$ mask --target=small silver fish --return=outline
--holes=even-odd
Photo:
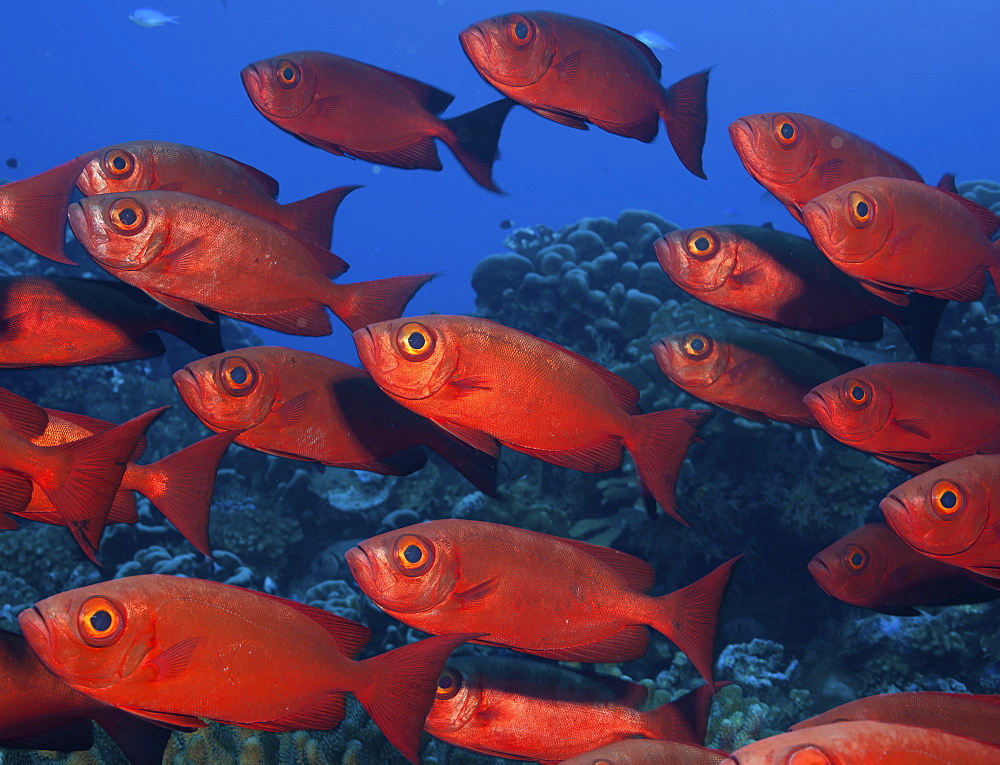
[[[662,35],[654,30],[648,29],[643,29],[635,34],[634,37],[642,42],[651,49],[670,50],[676,50],[676,46]]]
[[[149,8],[138,8],[131,12],[129,16],[129,20],[138,25],[149,28],[158,27],[168,23],[179,24],[179,17],[175,16],[169,16],[158,10]]]

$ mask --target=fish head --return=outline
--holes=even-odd
[[[19,615],[19,624],[33,651],[48,669],[68,684],[98,698],[107,690],[142,671],[143,663],[156,642],[150,612],[143,599],[134,597],[135,583],[120,584],[126,580],[114,580],[56,594],[39,602]]]
[[[747,171],[761,184],[780,193],[780,186],[789,186],[801,180],[810,171],[819,152],[818,139],[807,116],[794,113],[766,113],[741,117],[730,124],[728,129],[731,141]]]
[[[689,292],[707,292],[716,290],[725,285],[737,265],[737,248],[730,233],[719,227],[702,228],[671,231],[654,243],[655,253],[662,268],[677,285]]]
[[[77,187],[86,196],[153,189],[157,187],[155,168],[156,156],[152,141],[134,141],[107,147],[87,163],[77,181]]]
[[[515,88],[527,87],[536,83],[550,70],[556,51],[556,36],[550,24],[540,13],[512,13],[486,19],[466,28],[459,35],[461,45],[468,58],[483,77],[496,86]]]
[[[460,335],[450,324],[446,315],[405,318],[375,323],[359,329],[352,334],[362,364],[382,390],[394,398],[406,401],[427,399],[435,395],[452,377],[458,367],[460,352]]]
[[[807,567],[814,580],[827,594],[844,602],[860,606],[877,605],[879,591],[891,563],[882,540],[882,535],[894,535],[883,523],[866,525],[851,532],[815,555]]]
[[[317,74],[311,60],[313,55],[309,52],[296,52],[259,61],[246,66],[241,72],[242,83],[254,106],[268,118],[291,119],[300,115],[313,104],[316,94]]]
[[[892,232],[892,200],[885,192],[878,178],[851,182],[816,197],[802,207],[803,222],[816,244],[833,264],[851,274],[853,266],[869,261],[884,247]]]
[[[172,378],[184,402],[205,425],[215,431],[251,429],[261,423],[284,401],[279,401],[279,373],[266,352],[282,350],[260,347],[241,349],[234,353],[223,353],[203,358],[188,364],[173,374]]]
[[[658,366],[670,380],[683,389],[707,387],[716,382],[726,371],[730,364],[729,344],[717,342],[707,332],[697,331],[674,333],[655,341],[650,347]]]
[[[871,440],[881,433],[889,421],[893,408],[891,389],[880,377],[861,368],[837,377],[814,387],[804,398],[803,402],[825,431],[838,440],[863,450],[862,442]]]
[[[457,660],[448,663],[439,676],[434,701],[425,720],[424,729],[433,735],[453,733],[462,729],[482,712],[480,708],[484,704],[485,695],[472,665],[468,662]]]
[[[138,192],[133,194],[105,194],[86,197],[68,207],[69,223],[76,237],[95,261],[110,271],[137,271],[146,267],[163,252],[169,233],[169,219],[165,207],[149,192]]]
[[[991,508],[988,476],[994,475],[998,467],[998,459],[991,455],[976,455],[940,465],[910,479],[894,489],[880,502],[880,508],[886,521],[899,536],[918,552],[936,557],[953,555],[967,551],[988,533],[986,528],[995,526]],[[991,536],[987,541],[996,544]]]
[[[459,548],[446,531],[430,524],[417,524],[370,538],[345,552],[345,559],[358,585],[379,608],[390,614],[417,614],[435,609],[447,603],[458,586],[460,571]]]

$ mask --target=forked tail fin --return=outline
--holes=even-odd
[[[346,284],[330,283],[326,305],[344,322],[352,332],[360,328],[376,322],[399,318],[409,301],[424,284],[435,276],[435,274],[422,274],[413,276],[401,276],[384,279]]]
[[[445,125],[450,129],[451,135],[442,137],[461,164],[477,183],[490,190],[500,192],[492,178],[493,165],[498,156],[498,145],[501,129],[507,115],[516,102],[504,98],[468,113],[444,120]]]
[[[665,104],[660,111],[660,115],[664,122],[667,134],[677,156],[690,172],[701,178],[707,178],[703,170],[702,153],[706,138],[707,122],[707,91],[709,70],[704,70],[686,77],[665,90]]]

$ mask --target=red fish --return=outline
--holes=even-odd
[[[345,155],[388,166],[410,169],[442,169],[434,139],[441,139],[475,181],[489,190],[498,191],[491,174],[502,124],[513,103],[506,98],[466,114],[447,119],[439,117],[455,97],[420,81],[345,57],[317,51],[305,51],[286,54],[247,65],[241,72],[242,84],[255,107],[269,121],[306,142],[337,155]]]
[[[648,696],[645,686],[609,676],[586,676],[565,668],[517,658],[468,657],[452,660],[438,680],[436,698],[425,723],[425,731],[443,741],[465,749],[489,755],[538,762],[547,765],[632,736],[696,743],[704,739],[713,688],[706,684],[678,700],[648,712],[638,711]]]
[[[915,181],[892,178],[867,178],[848,183],[813,199],[803,207],[804,222],[815,242],[834,265],[874,294],[901,305],[908,304],[908,291],[958,301],[970,301],[983,297],[987,271],[997,284],[1000,277],[1000,245],[989,240],[1000,227],[1000,218],[988,209],[962,197]]]
[[[985,602],[999,598],[1000,594],[979,578],[953,566],[930,559],[914,550],[884,523],[869,523],[851,532],[815,555],[807,567],[816,582],[828,595],[850,604],[896,615],[917,615],[921,613],[913,606],[930,606]]]
[[[287,229],[238,209],[206,198],[172,191],[147,191],[87,197],[69,207],[70,224],[79,240],[101,267],[176,311],[196,319],[207,320],[197,306],[289,334],[320,336],[332,332],[325,305],[352,329],[399,315],[416,290],[433,276],[428,274],[343,285],[329,281],[347,270],[347,264],[334,253],[296,239]]]
[[[132,765],[160,763],[171,731],[159,725],[155,725],[95,700],[71,688],[46,669],[30,649],[22,635],[0,630],[0,696],[5,701],[0,706],[0,747],[10,747],[64,751],[80,751],[90,749],[93,744],[93,729],[90,720],[98,722],[119,746]]]
[[[684,291],[707,304],[752,321],[860,341],[874,341],[882,337],[882,317],[886,317],[899,327],[920,360],[929,360],[937,326],[947,302],[924,297],[903,308],[873,296],[852,279],[833,266],[810,240],[766,227],[723,225],[671,231],[653,245],[663,271]]]
[[[985,370],[940,365],[899,362],[869,365],[833,379],[814,388],[803,400],[826,432],[839,441],[912,473],[919,473],[944,462],[979,453],[1000,453],[1000,378]]]
[[[638,415],[638,392],[631,384],[594,362],[553,343],[485,319],[458,316],[434,315],[374,324],[353,333],[361,361],[378,385],[396,401],[480,450],[497,457],[501,444],[548,462],[586,472],[604,472],[620,466],[623,446],[634,458],[640,483],[670,515],[684,523],[675,506],[675,488],[678,471],[696,430],[708,412],[677,409]]]
[[[859,136],[812,116],[796,113],[765,113],[739,118],[729,125],[729,135],[742,163],[753,178],[784,204],[792,215],[802,223],[802,206],[821,194],[849,182],[874,176],[899,177],[922,183],[921,175],[907,163]]]
[[[312,353],[279,347],[252,347],[191,362],[172,376],[185,403],[206,426],[215,431],[240,430],[235,443],[270,454],[390,475],[405,475],[420,469],[427,459],[419,444],[434,449],[481,490],[495,497],[497,460],[464,444],[389,398],[363,370]]]
[[[163,354],[166,348],[153,330],[164,330],[182,339],[200,352],[207,354],[221,352],[222,346],[219,324],[208,324],[179,315],[150,300],[140,291],[122,283],[102,280],[28,276],[0,278],[0,368],[22,368],[109,363],[146,358]]]
[[[645,655],[648,639],[647,624],[673,641],[689,658],[708,683],[712,683],[712,652],[718,609],[735,557],[689,586],[660,597],[647,596],[656,576],[650,564],[617,550],[504,525],[463,519],[431,521],[373,537],[344,554],[358,585],[383,611],[412,627],[435,634],[457,631],[487,633],[476,642],[503,646],[542,657],[571,661],[602,662],[628,661]]]
[[[44,433],[48,423],[48,415],[44,409],[10,391],[0,388],[0,529],[14,529],[18,526],[6,515],[23,511],[31,498],[33,486],[37,486],[49,500],[84,552],[96,563],[100,538],[109,512],[130,458],[134,453],[146,427],[165,407],[155,409],[96,435],[60,445],[39,446],[32,441]]]
[[[334,215],[345,196],[360,186],[342,186],[287,205],[275,201],[278,191],[278,182],[259,170],[234,159],[195,147],[161,141],[139,140],[107,146],[86,164],[76,183],[84,196],[150,190],[172,190],[206,197],[243,210],[289,229],[305,241],[325,249],[330,246]]]
[[[916,726],[866,721],[849,721],[836,723],[775,735],[747,745],[733,752],[721,765],[836,765],[981,765],[995,765],[1000,759],[1000,748],[967,738]]]
[[[66,256],[64,251],[67,207],[76,182],[83,168],[96,153],[89,152],[32,177],[0,185],[0,233],[4,233],[30,250],[49,259],[71,265],[78,265]]]
[[[434,699],[437,679],[450,652],[469,636],[455,635],[433,637],[363,661],[352,660],[370,639],[368,628],[318,608],[222,583],[167,575],[137,575],[55,594],[20,614],[19,623],[32,649],[49,671],[83,694],[152,721],[195,728],[205,726],[204,719],[261,730],[333,729],[346,714],[345,693],[354,694],[390,740],[412,762],[416,763],[422,724]]]
[[[946,463],[909,480],[892,490],[879,506],[887,522],[904,541],[921,554],[937,561],[995,579],[1000,577],[1000,498],[1000,471],[1000,455],[976,455]]]
[[[649,143],[656,136],[661,118],[677,156],[690,172],[705,179],[702,158],[707,122],[706,96],[709,71],[696,73],[665,89],[660,83],[661,63],[646,44],[616,29],[582,18],[552,12],[534,11],[487,18],[465,29],[459,36],[464,51],[479,73],[501,93],[546,118],[571,127],[585,129],[589,123],[612,133]]]
[[[928,691],[878,694],[846,703],[791,726],[790,730],[797,730],[846,721],[872,721],[932,728],[956,735],[977,739],[989,744],[1000,745],[1000,696]]]
[[[564,760],[558,765],[666,765],[717,765],[727,757],[727,753],[697,745],[673,741],[638,738],[628,738]]]
[[[672,382],[691,395],[757,422],[779,421],[810,428],[820,427],[803,403],[802,398],[814,386],[848,370],[861,366],[861,362],[825,349],[810,346],[774,335],[728,328],[720,330],[673,333],[653,343],[651,349],[659,367]]]

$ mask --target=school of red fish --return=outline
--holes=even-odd
[[[645,503],[686,524],[676,501],[677,473],[709,409],[639,412],[637,388],[599,364],[547,340],[479,317],[434,315],[400,318],[409,300],[433,273],[336,283],[349,264],[330,250],[334,213],[355,187],[339,187],[290,204],[277,203],[278,182],[250,165],[199,148],[143,139],[97,149],[30,178],[0,185],[0,231],[42,256],[65,264],[65,225],[114,281],[22,276],[0,279],[0,368],[114,363],[164,353],[156,329],[172,333],[206,356],[172,375],[181,399],[213,434],[152,464],[141,464],[146,428],[165,406],[118,424],[47,408],[0,388],[0,529],[17,529],[17,517],[65,526],[95,564],[106,525],[138,521],[133,491],[144,495],[202,553],[209,555],[208,516],[217,466],[230,442],[280,457],[391,475],[413,474],[432,448],[479,490],[495,496],[500,447],[590,474],[614,470],[630,454]],[[23,635],[0,633],[0,745],[72,751],[92,746],[92,720],[106,729],[132,763],[160,762],[168,736],[215,722],[266,731],[334,728],[346,717],[345,695],[352,693],[402,756],[417,763],[422,732],[474,752],[544,763],[1000,763],[1000,697],[922,692],[864,697],[729,754],[704,747],[709,709],[719,684],[712,673],[717,614],[736,558],[672,593],[652,597],[653,566],[616,549],[485,521],[441,518],[375,536],[346,551],[346,561],[359,587],[383,612],[431,637],[358,661],[371,633],[363,624],[291,600],[207,580],[161,575],[130,576],[55,594],[19,615]],[[824,591],[848,603],[899,615],[921,606],[988,601],[1000,594],[1000,378],[985,370],[930,364],[935,330],[946,301],[975,301],[1000,274],[999,217],[955,193],[953,177],[928,186],[910,165],[860,137],[807,114],[777,113],[741,117],[729,126],[730,139],[747,171],[807,228],[811,240],[763,227],[731,225],[672,231],[654,244],[663,271],[689,295],[750,322],[863,341],[879,339],[885,317],[900,327],[919,361],[865,364],[842,354],[750,328],[671,334],[651,346],[665,377],[693,396],[752,420],[821,429],[840,442],[914,474],[881,502],[886,523],[865,525],[816,555],[808,568]],[[467,114],[441,118],[454,96],[407,76],[323,51],[292,52],[249,64],[240,75],[250,102],[266,119],[321,150],[397,168],[440,170],[436,139],[445,144],[476,183],[497,192],[491,173],[504,120],[516,104],[565,126],[653,141],[661,122],[681,164],[702,178],[708,71],[662,86],[657,56],[638,39],[593,21],[550,12],[524,12],[479,21],[458,35],[471,64],[504,98]],[[687,655],[706,683],[678,700],[647,711],[645,686],[615,677],[581,673],[555,662],[626,662],[646,654],[650,627]],[[280,347],[222,348],[219,314],[289,334],[321,337],[332,332],[327,308],[352,331],[364,370],[315,354]],[[536,658],[449,655],[464,643],[507,648]]]

